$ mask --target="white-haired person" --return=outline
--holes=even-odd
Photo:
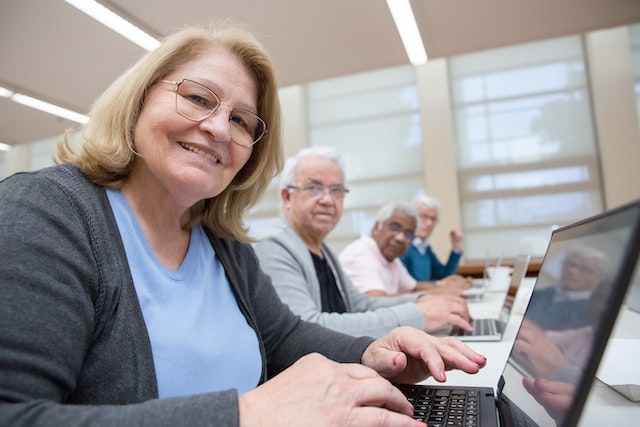
[[[279,299],[268,276],[262,272],[243,223],[243,213],[253,206],[281,167],[280,115],[275,71],[267,52],[254,36],[241,28],[227,27],[222,29],[186,28],[173,35],[143,57],[112,84],[94,104],[82,134],[82,145],[59,144],[57,166],[9,176],[0,185],[0,426],[293,426],[308,423],[331,426],[415,426],[412,406],[392,382],[418,382],[430,375],[443,382],[447,368],[477,373],[486,359],[458,341],[438,339],[414,328],[396,328],[380,339],[346,335],[300,319]]]
[[[356,287],[362,292],[374,296],[384,297],[404,294],[409,292],[426,291],[430,293],[450,293],[462,299],[461,295],[463,291],[471,286],[471,279],[464,279],[442,283],[437,283],[426,281],[419,281],[412,277],[399,259],[408,249],[415,236],[418,220],[417,212],[412,203],[403,201],[389,202],[378,210],[370,235],[364,234],[358,239],[346,246],[339,255],[341,265]]]
[[[271,276],[275,288],[282,301],[305,320],[318,323],[329,328],[356,336],[365,335],[380,337],[396,326],[412,326],[429,332],[439,330],[445,325],[454,324],[467,329],[466,305],[457,298],[448,295],[418,294],[405,295],[392,298],[376,298],[359,292],[342,269],[336,255],[325,242],[327,236],[339,222],[343,211],[343,203],[348,191],[345,184],[344,161],[334,147],[308,147],[286,160],[280,179],[280,190],[284,216],[276,224],[272,224],[267,236],[256,245],[256,250],[262,269]]]
[[[446,263],[442,263],[433,251],[428,240],[439,220],[442,208],[441,203],[436,198],[426,195],[420,195],[413,198],[411,202],[417,211],[418,219],[418,226],[412,243],[404,254],[399,258],[407,270],[417,281],[432,282],[447,286],[459,286],[464,288],[471,286],[470,278],[464,278],[456,274],[463,251],[464,241],[463,233],[455,229],[450,230],[451,249]]]

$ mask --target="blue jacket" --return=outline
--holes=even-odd
[[[457,269],[461,257],[461,253],[451,252],[445,266],[438,259],[429,246],[423,256],[416,247],[412,244],[407,251],[401,258],[401,260],[411,275],[418,281],[432,281],[444,278],[455,273]]]

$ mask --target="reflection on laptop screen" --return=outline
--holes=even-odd
[[[615,286],[621,278],[629,276],[628,267],[631,247],[636,244],[630,237],[637,221],[638,211],[637,205],[635,209],[629,209],[589,222],[556,230],[553,234],[538,277],[537,282],[503,374],[502,403],[512,409],[516,416],[526,413],[526,418],[541,426],[551,426],[573,424],[578,420],[566,419],[577,415],[576,405],[584,405],[590,378],[595,372],[613,321],[603,314],[607,305],[621,299],[621,286]],[[581,387],[583,379],[587,380],[586,387]]]
[[[634,275],[628,295],[626,301],[627,307],[632,310],[640,313],[640,262],[637,262],[635,270]]]

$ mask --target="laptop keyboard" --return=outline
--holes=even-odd
[[[414,419],[425,422],[431,427],[457,426],[470,427],[479,425],[479,405],[480,391],[476,390],[444,389],[434,389],[421,387],[417,387],[410,385],[398,385],[398,387],[405,395],[409,401],[414,407]]]
[[[487,318],[483,318],[479,319],[474,319],[472,325],[473,327],[473,331],[466,331],[460,328],[456,327],[452,328],[452,335],[457,336],[463,336],[494,335],[498,333],[495,319]]]

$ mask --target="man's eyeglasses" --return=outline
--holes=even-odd
[[[310,197],[318,197],[324,195],[326,190],[332,198],[336,200],[343,199],[349,190],[343,186],[339,185],[330,186],[328,188],[318,184],[312,184],[301,187],[290,185],[286,188],[290,189],[299,190],[306,192]]]
[[[175,85],[176,100],[175,103],[177,112],[182,116],[190,120],[198,122],[210,117],[219,108],[222,103],[218,96],[211,90],[204,85],[188,79],[184,79],[180,82],[165,80],[160,81]],[[230,129],[232,139],[237,143],[246,147],[251,147],[261,139],[267,131],[265,121],[256,114],[250,111],[242,109],[233,109],[230,115],[229,120],[231,124]]]
[[[392,221],[387,224],[388,229],[394,234],[402,233],[406,241],[412,242],[415,237],[415,235],[414,231],[410,230],[404,230],[398,222]]]
[[[438,221],[438,217],[433,215],[424,214],[420,214],[419,217],[420,220],[425,221],[429,221],[429,220],[435,223],[439,222]]]

